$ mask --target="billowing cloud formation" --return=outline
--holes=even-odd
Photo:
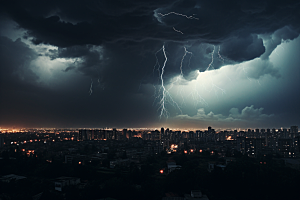
[[[271,62],[268,61],[270,60],[262,60],[257,58],[251,61],[245,62],[241,64],[236,65],[236,67],[242,66],[243,69],[247,68],[246,69],[248,70],[244,70],[244,72],[248,78],[258,79],[263,76],[266,75],[270,75],[274,77],[279,78],[280,76],[279,70],[275,68]]]
[[[257,120],[261,120],[274,116],[273,114],[268,115],[266,114],[262,114],[263,108],[256,108],[255,109],[253,105],[249,106],[246,106],[240,113],[238,108],[231,108],[229,112],[230,113],[227,117],[221,114],[215,114],[212,112],[208,112],[210,113],[206,114],[204,108],[200,108],[195,116],[181,115],[176,116],[175,118],[193,120],[198,120],[202,122],[205,121],[213,122],[214,121],[220,121],[220,122],[224,121],[228,122],[237,121],[246,121],[248,122]]]
[[[236,120],[240,119],[243,120],[262,120],[262,119],[274,116],[273,114],[270,115],[262,114],[263,108],[255,109],[253,105],[249,106],[251,107],[245,107],[240,114],[238,108],[231,108],[229,112],[229,118]]]
[[[274,114],[264,114],[261,112],[265,109],[261,108],[256,108],[255,109],[253,105],[244,107],[240,113],[238,108],[231,108],[229,111],[229,115],[217,114],[210,112],[206,114],[204,108],[199,108],[197,114],[193,116],[183,115],[177,115],[173,120],[173,125],[190,127],[192,128],[203,127],[204,124],[209,125],[220,128],[230,128],[234,127],[245,128],[253,128],[254,126],[259,127],[263,127],[267,125],[269,120],[275,118]]]
[[[286,42],[295,39],[299,34],[299,33],[291,29],[290,27],[286,26],[282,28],[277,30],[272,34],[270,35],[263,34],[260,36],[264,39],[265,43],[266,49],[265,53],[260,57],[263,59],[268,59],[270,54],[272,53],[275,48],[283,42]]]
[[[121,69],[128,57],[132,61],[126,64],[132,67],[126,71],[128,77],[134,71],[138,77],[143,77],[143,83],[153,83],[153,79],[149,77],[149,73],[139,73],[136,69],[140,63],[150,63],[145,66],[143,71],[150,72],[155,62],[153,54],[165,43],[171,65],[165,75],[166,81],[179,73],[178,67],[183,53],[183,45],[194,54],[189,66],[185,70],[185,78],[192,80],[189,74],[195,70],[204,71],[211,60],[212,44],[219,48],[219,53],[225,58],[227,63],[238,63],[260,57],[266,59],[274,49],[283,40],[294,39],[299,33],[299,26],[298,22],[300,7],[295,1],[273,1],[269,0],[263,1],[239,1],[235,0],[229,1],[204,1],[198,0],[186,1],[180,0],[172,1],[168,0],[158,1],[132,1],[107,0],[103,1],[63,1],[40,2],[36,1],[25,2],[21,1],[4,1],[1,6],[4,14],[16,22],[19,26],[27,31],[26,36],[36,44],[44,43],[60,47],[55,57],[64,58],[75,57],[83,60],[77,69],[88,76],[96,78],[96,74],[110,73],[110,69],[102,69],[106,66],[118,65]],[[212,69],[216,69],[225,64],[224,62],[215,62]],[[92,46],[103,48],[103,52],[90,51]],[[183,32],[184,34],[177,33],[174,28]],[[118,61],[106,62],[112,58]],[[74,65],[66,69],[75,69]],[[109,85],[109,80],[102,79]],[[102,54],[102,59],[96,54]],[[266,41],[264,46],[262,38]],[[267,37],[271,37],[269,42]]]

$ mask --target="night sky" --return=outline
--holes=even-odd
[[[287,0],[281,1],[265,0],[125,0],[45,1],[3,0],[0,4],[0,128],[25,127],[55,127],[59,128],[76,127],[109,127],[124,128],[135,127],[204,128],[211,126],[216,129],[221,128],[278,128],[299,125],[300,119],[300,36],[300,2],[296,0]]]

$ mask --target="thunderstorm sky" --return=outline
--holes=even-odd
[[[276,128],[300,125],[300,77],[300,2],[293,0],[276,1],[272,0],[158,0],[104,0],[40,1],[3,0],[0,4],[0,128],[25,127],[113,127],[119,128],[132,127],[160,127],[201,129],[210,126],[214,128]]]

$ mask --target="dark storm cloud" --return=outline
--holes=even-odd
[[[83,72],[86,75],[95,78],[99,77],[101,70],[105,63],[103,48],[101,46],[87,45],[79,46],[77,45],[75,46],[63,48],[59,48],[56,50],[49,50],[48,56],[52,59],[62,58],[69,59],[75,59],[74,63],[64,70],[66,72],[77,67],[79,71]]]
[[[263,59],[268,59],[270,54],[272,53],[274,49],[284,41],[287,41],[295,39],[299,34],[299,33],[294,30],[293,30],[288,26],[286,26],[282,28],[275,31],[273,34],[269,35],[263,35],[261,36],[266,42],[265,41],[266,49],[265,53],[260,57]]]
[[[150,39],[164,41],[173,41],[200,40],[204,42],[209,42],[220,43],[229,37],[239,36],[240,34],[244,34],[241,38],[248,39],[249,35],[253,33],[259,34],[264,33],[270,33],[286,25],[290,25],[299,30],[298,16],[299,18],[299,3],[292,1],[250,1],[208,1],[174,1],[168,0],[162,1],[106,0],[104,1],[65,1],[32,1],[28,2],[20,1],[6,1],[3,5],[2,9],[18,23],[22,27],[29,30],[29,35],[35,37],[34,41],[37,43],[49,43],[60,47],[87,44],[94,44],[98,45],[108,42],[115,42],[123,40],[128,41],[142,41],[146,39]],[[169,12],[176,12],[191,16],[196,16],[199,20],[193,19],[188,19],[184,17],[175,15],[161,16],[157,13],[165,14]],[[173,25],[186,34],[179,34],[172,29]],[[74,24],[67,20],[79,22]],[[66,18],[66,23],[62,18]],[[247,32],[244,31],[247,26]]]
[[[179,66],[183,53],[182,46],[190,46],[193,51],[199,43],[221,45],[220,54],[229,62],[241,62],[253,59],[262,55],[267,57],[274,48],[268,48],[266,53],[262,40],[256,34],[270,34],[286,25],[291,26],[290,30],[282,29],[278,35],[285,40],[294,38],[298,35],[299,27],[298,19],[300,15],[300,4],[294,1],[215,1],[198,1],[194,0],[188,1],[178,0],[150,1],[146,0],[140,1],[129,0],[125,1],[115,0],[105,0],[103,1],[32,1],[28,2],[22,1],[6,1],[1,4],[3,12],[17,22],[19,26],[27,30],[27,36],[32,37],[32,41],[36,44],[42,43],[54,45],[61,48],[59,55],[52,55],[52,58],[61,57],[76,57],[84,60],[79,70],[89,76],[99,73],[108,63],[103,64],[103,59],[117,59],[121,63],[114,63],[121,68],[124,64],[124,56],[115,54],[116,49],[123,49],[133,62],[127,61],[127,75],[137,72],[136,61],[142,60],[146,63],[152,62],[153,58],[149,53],[153,55],[164,43],[173,47],[167,49],[169,56],[173,56],[170,61],[174,67],[170,69],[166,77],[171,77],[177,74],[178,70],[175,66]],[[194,59],[186,72],[187,77],[191,71],[196,69],[204,71],[211,60],[208,54],[212,52],[212,48],[204,54],[200,55],[193,52],[198,61]],[[109,58],[99,59],[97,53],[91,53],[89,45],[104,46],[108,52]],[[170,12],[181,13],[192,18],[171,14],[162,16]],[[213,68],[218,68],[225,63],[215,62]],[[148,72],[155,62],[144,69]],[[174,31],[173,27],[183,32],[183,34]],[[147,55],[148,57],[138,57]]]
[[[11,83],[11,80],[14,80],[21,84],[20,82],[23,82],[23,84],[34,84],[38,77],[30,68],[30,62],[39,56],[36,53],[19,39],[14,41],[5,37],[0,36],[0,49],[1,63],[0,67],[1,85],[7,84]]]
[[[258,57],[264,53],[265,52],[265,48],[263,45],[263,41],[256,35],[249,35],[245,38],[237,37],[233,37],[231,38],[227,41],[222,44],[222,52],[221,50],[222,55],[228,58],[228,59],[236,61],[236,62],[240,62],[244,61],[251,60]]]

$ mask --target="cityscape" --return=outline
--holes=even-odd
[[[258,196],[256,192],[249,193],[265,184],[281,184],[275,187],[294,187],[300,176],[300,155],[299,142],[300,138],[298,126],[292,126],[288,129],[269,129],[225,130],[215,131],[211,126],[204,130],[189,131],[173,130],[168,128],[154,129],[117,129],[113,128],[97,129],[57,129],[53,128],[43,129],[1,129],[0,137],[1,195],[1,199],[111,199],[161,199],[165,200],[204,199],[250,199]],[[298,197],[297,190],[289,193],[265,189],[259,191],[260,199],[276,198],[288,196],[290,200]],[[280,179],[272,183],[273,179],[268,179],[275,175]],[[282,185],[281,178],[291,181]],[[229,189],[233,190],[229,194],[224,192]],[[230,176],[234,180],[228,180],[226,176]],[[290,177],[285,173],[294,174]],[[13,192],[18,187],[18,193]],[[228,184],[222,184],[223,180]],[[241,190],[235,190],[236,186]],[[244,196],[246,192],[248,197]]]

